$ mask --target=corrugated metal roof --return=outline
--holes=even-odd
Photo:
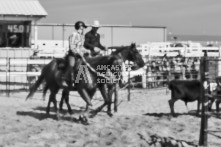
[[[0,0],[0,15],[15,15],[36,16],[46,16],[47,14],[47,13],[38,0]]]

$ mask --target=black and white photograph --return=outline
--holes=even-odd
[[[0,147],[221,147],[221,28],[221,0],[215,0],[0,0]]]

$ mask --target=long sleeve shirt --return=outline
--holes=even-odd
[[[80,32],[73,32],[69,37],[69,50],[70,50],[74,53],[81,53],[81,50],[83,46],[84,42],[84,35],[79,33]]]
[[[102,44],[101,46],[100,39],[100,35],[97,33],[93,34],[95,33],[92,33],[92,31],[88,31],[90,32],[86,33],[85,38],[84,46],[85,48],[91,50],[89,51],[94,52],[94,48],[96,47],[102,49],[100,50],[105,50],[105,48]]]

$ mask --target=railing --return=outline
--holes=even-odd
[[[9,96],[11,90],[27,90],[29,87],[32,81],[36,79],[36,77],[40,75],[42,67],[46,64],[47,64],[52,60],[50,59],[38,59],[20,58],[1,58],[0,61],[0,88],[2,91],[6,91],[6,94]],[[37,65],[38,69],[36,67]]]

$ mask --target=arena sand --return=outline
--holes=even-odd
[[[70,103],[75,114],[71,116],[67,113],[66,106],[64,107],[65,111],[62,112],[61,120],[57,121],[52,107],[51,110],[51,115],[47,116],[45,113],[45,109],[47,105],[47,99],[43,101],[41,92],[35,94],[33,99],[25,101],[28,92],[11,93],[10,97],[6,97],[4,93],[1,94],[0,103],[0,146],[33,147],[44,146],[63,147],[67,146],[80,147],[84,146],[87,147],[102,147],[106,146],[121,147],[143,147],[154,146],[153,141],[154,143],[153,137],[155,137],[155,141],[169,140],[175,147],[177,142],[174,143],[170,140],[178,140],[197,145],[198,144],[200,125],[200,117],[195,115],[196,111],[196,102],[188,104],[189,113],[187,113],[187,109],[182,101],[178,101],[175,104],[175,110],[179,115],[176,117],[171,117],[168,102],[170,98],[170,93],[166,94],[166,89],[156,90],[149,90],[133,89],[131,96],[131,101],[127,101],[127,91],[125,90],[120,91],[119,96],[119,111],[112,117],[107,116],[105,109],[93,118],[89,118],[89,125],[83,125],[77,120],[79,114],[85,106],[85,103],[76,92],[71,92]],[[209,130],[221,131],[221,118],[215,118],[211,117],[209,120]],[[208,135],[209,145],[212,147],[221,147],[221,139]],[[93,101],[93,108],[97,107],[103,102],[98,91]],[[221,136],[221,132],[215,132],[215,134]],[[60,94],[58,94],[57,99],[59,102],[60,98]]]

